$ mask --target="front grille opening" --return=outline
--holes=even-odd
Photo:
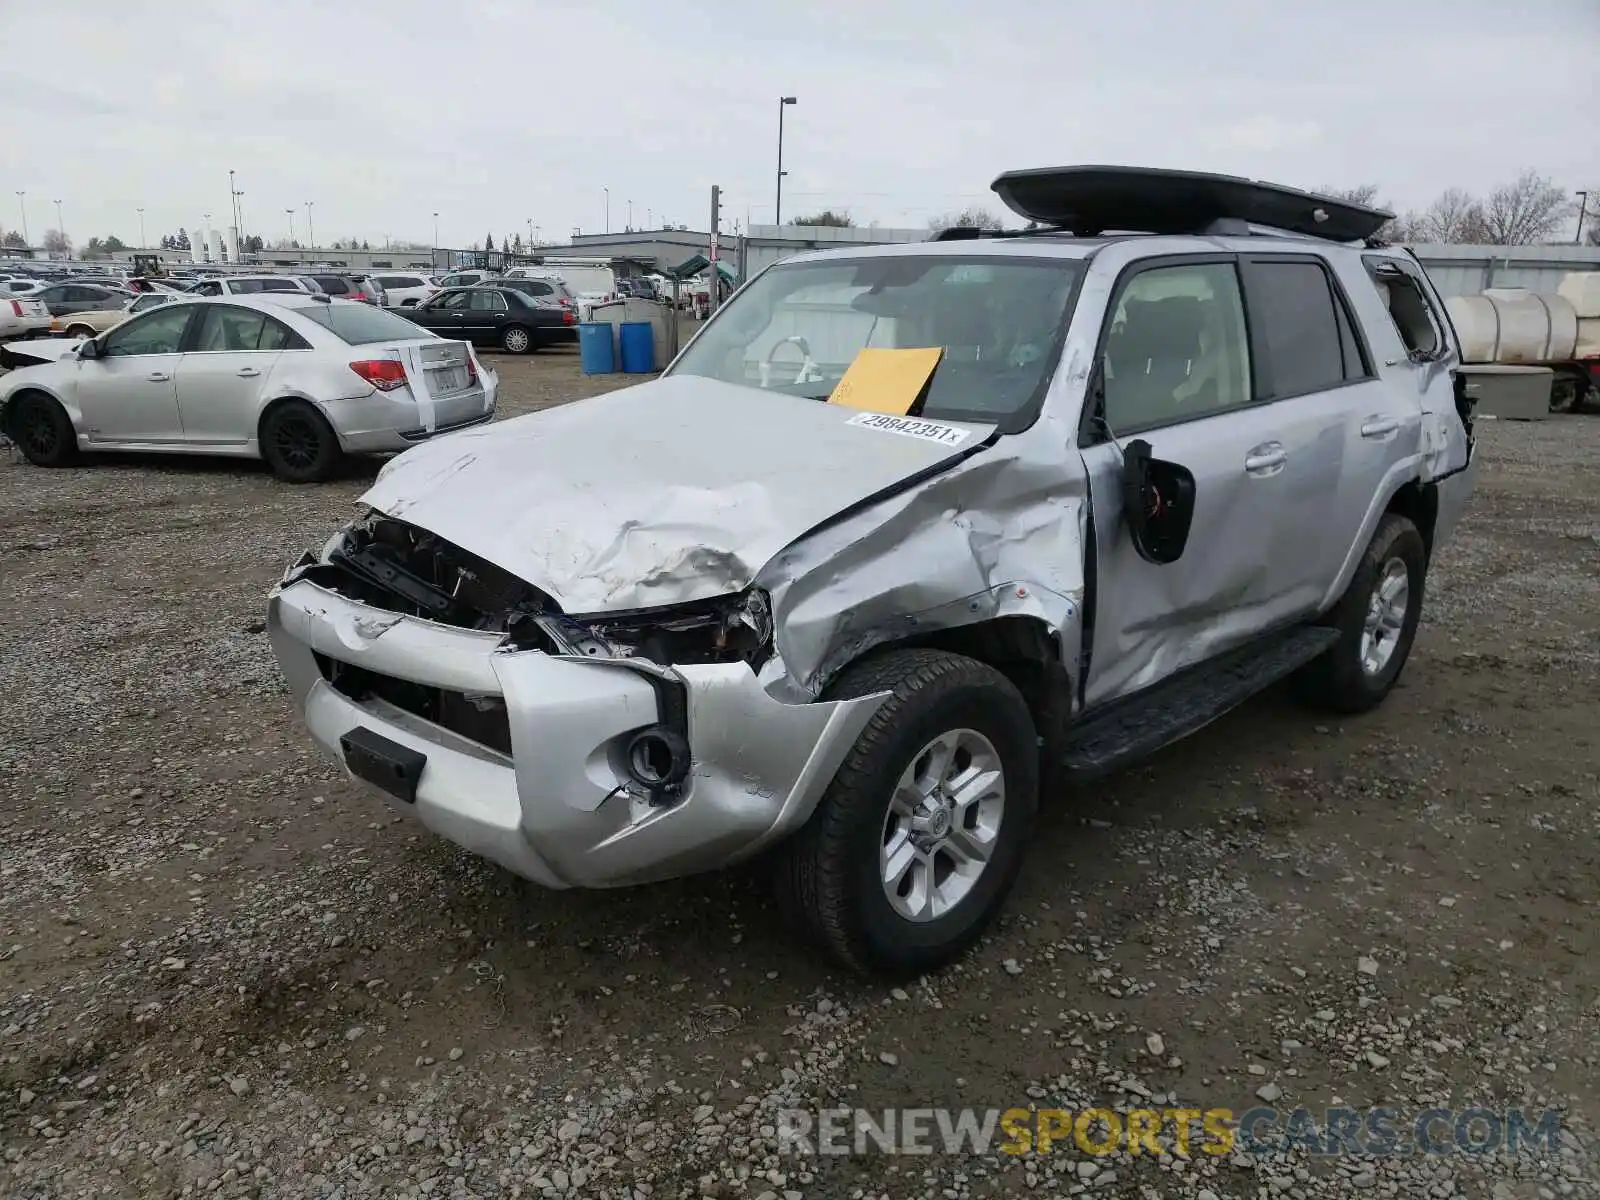
[[[320,653],[313,654],[323,677],[341,694],[358,703],[376,698],[448,730],[471,741],[509,756],[512,752],[507,709],[501,697],[473,695],[404,680],[340,661]]]

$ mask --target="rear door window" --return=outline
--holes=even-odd
[[[299,316],[323,326],[348,344],[361,345],[387,341],[414,340],[433,336],[412,322],[381,308],[353,302],[334,301],[330,303],[315,303],[296,310]]]
[[[1347,382],[1345,338],[1326,269],[1316,260],[1254,258],[1244,261],[1244,274],[1249,308],[1252,342],[1257,364],[1257,390],[1259,399],[1283,399],[1327,390]]]

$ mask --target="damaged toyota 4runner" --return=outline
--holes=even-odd
[[[900,976],[938,966],[974,940],[1015,879],[1041,799],[1191,732],[1286,676],[1305,699],[1347,713],[1373,708],[1392,688],[1413,644],[1429,563],[1464,508],[1472,473],[1471,421],[1446,310],[1414,257],[1373,240],[1387,214],[1283,188],[1219,176],[1122,168],[1065,168],[1003,174],[994,190],[1036,229],[1012,236],[953,229],[933,242],[803,254],[767,269],[733,297],[657,381],[419,445],[385,466],[353,523],[289,569],[269,600],[271,643],[316,742],[434,832],[547,887],[607,887],[680,876],[762,856],[793,922],[849,965]],[[912,354],[897,384],[838,386],[865,351]]]

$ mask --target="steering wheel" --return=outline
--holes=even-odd
[[[773,367],[773,359],[778,349],[784,345],[793,344],[799,348],[803,356],[803,361],[792,383],[799,384],[821,381],[823,377],[820,368],[813,358],[807,339],[801,335],[791,335],[774,344],[759,363],[760,381],[759,386],[764,389],[770,387]]]

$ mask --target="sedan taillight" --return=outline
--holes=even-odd
[[[386,392],[398,389],[406,384],[405,367],[400,361],[392,359],[357,360],[350,364],[352,370],[377,390]]]
[[[20,317],[24,315],[24,311],[21,302],[17,300],[11,300],[11,305],[15,316]]]
[[[569,308],[562,309],[562,320],[564,325],[572,325],[576,324],[576,320],[574,312]]]

